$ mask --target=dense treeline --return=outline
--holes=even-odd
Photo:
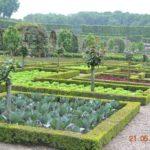
[[[51,14],[53,13],[47,14],[31,14],[25,17],[24,16],[24,21],[34,22],[35,23],[54,24],[67,24],[76,26],[85,24],[88,25],[110,25],[117,26],[121,25],[128,26],[149,26],[150,24],[150,15],[146,14],[137,14],[125,13],[118,11],[115,12],[106,12],[102,13],[94,12],[80,12],[76,14],[69,15],[67,16],[59,14]]]
[[[139,36],[148,37],[150,37],[150,26],[145,27],[143,26],[139,27],[135,26],[130,27],[128,26],[91,26],[83,25],[82,28],[82,33],[85,34],[92,33],[97,35],[106,36],[136,36],[136,38],[139,38]]]

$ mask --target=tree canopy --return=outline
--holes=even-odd
[[[4,33],[3,38],[3,42],[5,50],[10,52],[11,56],[12,56],[16,55],[17,49],[19,46],[21,38],[19,33],[17,29],[14,27],[11,26],[5,30]]]
[[[144,14],[132,14],[127,12],[125,13],[118,11],[114,11],[116,12],[106,12],[102,13],[94,12],[81,12],[74,14],[73,14],[66,16],[64,15],[51,13],[47,14],[30,14],[25,17],[24,16],[24,21],[32,22],[36,23],[53,24],[57,24],[62,25],[66,24],[70,25],[79,26],[84,24],[85,25],[109,25],[118,26],[122,25],[125,26],[146,26],[150,25],[150,15]]]
[[[4,18],[10,18],[13,13],[17,11],[20,5],[18,1],[19,0],[0,0],[0,16]]]
[[[63,46],[64,50],[68,52],[70,52],[72,48],[72,45],[73,35],[71,31],[67,29],[63,29],[65,30],[61,30],[59,33],[58,40],[58,44],[59,46]]]

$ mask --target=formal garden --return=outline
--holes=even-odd
[[[149,107],[150,99],[150,51],[146,49],[145,44],[150,40],[149,27],[107,26],[94,26],[82,25],[79,29],[83,31],[78,32],[78,28],[75,29],[68,25],[55,25],[37,24],[20,21],[9,20],[4,18],[0,20],[0,142],[14,144],[34,146],[44,146],[51,148],[65,150],[101,150],[108,144],[129,125],[131,121],[135,118],[142,108]]]
[[[108,52],[106,44],[100,42],[100,38],[93,34],[86,34],[84,44],[85,50],[81,53],[70,53],[65,50],[70,49],[74,44],[71,37],[72,33],[67,29],[61,29],[58,34],[58,41],[54,45],[50,42],[54,40],[47,41],[46,32],[40,27],[33,25],[17,24],[8,28],[3,31],[3,46],[5,50],[1,56],[0,83],[1,83],[0,106],[0,141],[8,143],[31,145],[44,145],[52,148],[65,149],[90,149],[101,149],[115,137],[137,114],[140,110],[140,106],[147,105],[150,101],[150,73],[148,55],[144,54],[138,54],[134,51],[125,49],[123,53]],[[29,29],[34,33],[27,33],[21,31]],[[33,39],[34,43],[30,43]]]

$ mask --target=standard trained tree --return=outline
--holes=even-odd
[[[7,111],[8,117],[11,111],[11,84],[10,73],[15,70],[15,64],[13,60],[9,60],[5,62],[4,63],[0,68],[0,83],[3,83],[4,82],[6,86],[7,97],[6,99]]]
[[[62,44],[61,46],[56,49],[57,59],[57,73],[59,73],[60,67],[60,56],[64,53],[64,49]]]
[[[3,40],[3,42],[5,50],[10,52],[11,56],[14,56],[16,53],[17,49],[19,46],[21,38],[19,33],[17,29],[14,27],[10,27],[4,31]]]
[[[86,62],[88,66],[91,70],[91,91],[94,92],[95,84],[95,67],[100,65],[101,61],[101,56],[100,52],[96,50],[96,40],[94,35],[90,34],[86,37],[86,45],[87,51],[86,49],[85,55],[84,57]]]
[[[126,51],[125,54],[126,60],[128,63],[128,80],[130,80],[131,72],[131,65],[133,57],[133,52],[131,51]]]

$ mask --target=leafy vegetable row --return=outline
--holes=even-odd
[[[12,97],[12,109],[10,114],[9,115],[9,119],[8,121],[8,116],[5,112],[6,108],[5,102],[7,98],[2,98],[2,100],[0,100],[0,121],[10,122],[11,123],[42,127],[63,130],[67,130],[71,131],[84,133],[87,132],[93,128],[99,123],[103,120],[107,118],[116,111],[120,108],[120,106],[118,102],[114,101],[104,104],[99,100],[85,100],[83,99],[81,100],[77,98],[71,99],[66,98],[62,97],[48,96],[43,96],[39,94],[33,94],[29,97],[22,94],[18,94],[18,95]]]
[[[48,72],[33,70],[35,71],[28,71],[22,72],[12,73],[12,83],[15,85],[23,86],[38,87],[48,88],[55,89],[65,90],[72,91],[70,90],[79,91],[85,91],[90,92],[90,85],[86,85],[82,84],[79,85],[75,84],[70,84],[55,82],[50,83],[46,81],[44,82],[32,82],[32,80],[36,77],[48,76],[54,74],[53,72]],[[143,96],[144,94],[145,93],[141,90],[138,90],[134,92],[132,91],[126,90],[122,88],[114,88],[116,89],[109,88],[105,88],[101,86],[97,86],[96,88],[95,86],[95,92],[99,93],[112,94],[120,95],[137,96]]]

